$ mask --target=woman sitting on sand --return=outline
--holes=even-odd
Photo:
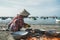
[[[24,8],[24,11],[20,14],[17,15],[10,23],[8,28],[10,29],[11,27],[11,30],[15,31],[19,31],[23,26],[24,28],[24,19],[23,21],[24,18],[29,16],[30,15]]]

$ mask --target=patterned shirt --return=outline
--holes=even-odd
[[[11,24],[14,23],[14,20],[17,20],[15,21],[15,27],[17,28],[15,30],[18,31],[20,28],[24,27],[24,20],[23,20],[23,16],[18,16],[13,19],[12,22],[10,22],[10,26]],[[13,29],[14,27],[12,26]],[[13,30],[14,30],[14,29]]]

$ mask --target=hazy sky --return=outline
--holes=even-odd
[[[18,13],[19,13],[24,9],[26,9],[30,14],[31,12],[31,16],[60,16],[60,0],[0,0],[0,16],[14,16]]]

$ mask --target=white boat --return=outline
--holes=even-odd
[[[60,23],[60,19],[56,19],[56,23]]]
[[[58,19],[55,20],[59,22],[60,20]]]

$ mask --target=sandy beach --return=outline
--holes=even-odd
[[[31,25],[31,28],[34,29],[46,30],[56,30],[56,32],[60,32],[60,26],[56,25]]]
[[[0,40],[14,40],[13,36],[9,33],[11,32],[4,31],[0,31]]]
[[[60,25],[31,25],[31,27],[29,28],[35,29],[46,30],[56,30],[56,32],[60,32]],[[7,30],[8,26],[9,25],[4,24],[0,25],[0,29],[5,28],[6,28]]]
[[[55,32],[60,32],[60,26],[54,25],[31,25],[31,27],[29,28],[35,29],[46,30],[46,31],[54,29],[55,30],[57,31]],[[4,31],[0,31],[0,36],[0,40],[14,40],[14,39],[10,33],[11,32]],[[0,24],[0,30],[4,27],[5,28],[7,29],[9,27],[7,25],[3,25],[1,26]]]

